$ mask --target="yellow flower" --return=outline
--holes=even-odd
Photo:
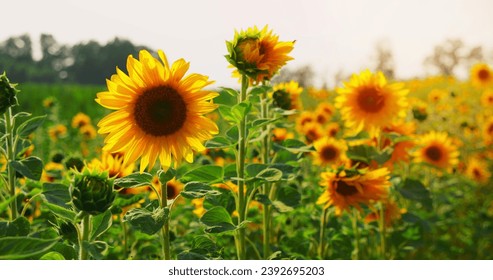
[[[443,132],[437,132],[433,131],[419,137],[416,141],[416,143],[419,148],[413,153],[415,163],[416,162],[425,162],[433,165],[440,168],[446,169],[450,169],[458,164],[459,160],[458,161],[459,152],[457,148],[453,143],[451,138],[448,137],[447,133]]]
[[[174,199],[180,194],[184,187],[184,185],[180,182],[175,179],[177,178],[174,178],[167,182],[166,186],[167,194],[167,199],[170,200]],[[162,186],[157,176],[153,176],[153,183],[152,181],[153,186],[158,192],[161,196],[162,192]],[[158,199],[158,198],[155,192],[152,192],[149,196],[151,200]]]
[[[492,116],[487,119],[486,120],[483,126],[483,138],[484,142],[486,145],[490,145],[493,144],[493,116]]]
[[[104,150],[111,152],[125,152],[124,164],[128,164],[140,158],[140,172],[144,171],[147,167],[152,168],[157,158],[164,169],[179,163],[184,159],[188,162],[193,162],[193,151],[202,152],[205,148],[202,143],[218,133],[218,126],[204,115],[213,111],[217,106],[210,101],[219,94],[202,89],[212,83],[207,77],[199,74],[192,74],[184,77],[190,65],[181,58],[170,66],[163,51],[157,51],[162,63],[147,51],[143,50],[139,54],[138,60],[130,55],[127,60],[128,75],[120,70],[107,81],[108,91],[98,93],[96,101],[104,107],[117,111],[106,116],[98,124],[100,134],[106,134]]]
[[[330,94],[328,90],[326,89],[318,89],[313,87],[309,87],[307,91],[310,96],[318,100],[322,100],[327,99]]]
[[[303,134],[305,135],[305,136],[308,143],[311,143],[324,136],[325,134],[320,124],[316,123],[309,123],[304,126]]]
[[[471,157],[473,158],[470,158],[466,166],[465,174],[470,178],[480,183],[486,183],[490,180],[491,174],[488,169],[488,165],[487,162],[476,157]]]
[[[274,105],[285,110],[301,110],[300,94],[302,93],[303,89],[298,83],[294,81],[290,81],[289,83],[284,83],[278,84],[273,88],[273,92],[270,94],[273,99]]]
[[[370,171],[366,171],[360,174],[348,177],[345,171],[339,173],[325,172],[321,174],[322,180],[319,184],[326,189],[317,201],[317,204],[323,204],[325,209],[333,205],[336,209],[336,215],[340,215],[344,211],[349,211],[349,207],[355,207],[360,210],[360,204],[368,205],[388,197],[388,187],[391,185],[389,181],[389,172],[385,167]]]
[[[256,26],[249,28],[245,31],[235,32],[235,37],[233,41],[227,41],[228,54],[226,58],[230,64],[237,68],[239,73],[247,76],[257,82],[271,79],[280,69],[284,65],[293,58],[288,55],[294,47],[294,42],[280,42],[277,35],[272,34],[272,30],[269,31],[267,26],[260,30]]]
[[[56,101],[53,97],[49,97],[43,100],[43,106],[48,109],[52,108],[55,105]]]
[[[203,204],[204,204],[204,202],[205,198],[198,198],[196,199],[192,199],[191,202],[195,209],[193,211],[194,214],[200,218],[201,218],[206,211]]]
[[[66,126],[62,125],[63,124],[59,124],[52,127],[50,127],[48,132],[50,137],[53,141],[56,141],[66,135],[67,130]]]
[[[493,73],[492,71],[487,64],[483,63],[479,63],[474,65],[471,69],[471,81],[474,86],[479,87],[485,87],[493,85]]]
[[[79,132],[83,135],[85,139],[94,139],[97,135],[96,129],[90,124],[88,124],[81,127],[80,128]]]
[[[407,211],[404,209],[399,208],[396,202],[391,200],[387,200],[382,203],[384,211],[384,224],[386,227],[390,227],[394,221],[398,220],[401,218],[401,214],[405,213]],[[380,213],[379,209],[372,209],[372,212],[365,217],[364,221],[365,223],[369,223],[377,221],[380,219]]]
[[[44,167],[42,173],[40,181],[43,182],[53,182],[57,179],[61,179],[63,174],[64,168],[64,166],[60,163],[52,162],[48,162]]]
[[[287,132],[289,131],[285,128],[274,128],[272,131],[272,137],[274,142],[281,142],[287,139],[292,139],[294,138],[294,134],[291,132]]]
[[[339,140],[326,136],[314,141],[313,145],[314,145],[316,152],[311,153],[314,157],[314,164],[323,166],[328,165],[332,166],[335,168],[348,162],[348,159],[346,155],[347,145],[344,140]]]
[[[330,137],[336,137],[340,130],[340,128],[339,124],[335,122],[330,122],[332,123],[328,123],[326,126],[327,135]]]
[[[432,103],[437,103],[444,99],[446,97],[447,93],[447,92],[441,89],[432,89],[428,94],[428,101]]]
[[[388,84],[386,79],[382,73],[372,74],[369,70],[365,70],[358,75],[352,75],[350,82],[344,83],[344,87],[337,90],[338,96],[336,99],[336,107],[341,110],[342,117],[345,122],[346,127],[351,129],[355,135],[363,130],[368,131],[371,137],[378,135],[381,128],[392,123],[396,119],[405,117],[408,103],[406,97],[408,90],[403,89],[403,84]]]
[[[125,164],[123,155],[118,153],[112,154],[104,151],[101,157],[101,160],[97,159],[94,159],[86,165],[90,169],[97,169],[101,171],[108,171],[110,178],[121,178],[127,176],[131,174],[135,168],[135,164],[131,162],[132,163]]]
[[[82,128],[82,127],[91,123],[91,121],[90,117],[83,113],[79,112],[73,117],[72,122],[72,127],[77,128]]]
[[[305,130],[305,126],[310,123],[315,122],[316,120],[314,113],[309,111],[303,111],[296,119],[296,129],[298,132],[303,134]]]
[[[492,89],[488,89],[484,91],[483,92],[481,96],[481,102],[482,106],[487,107],[493,108],[493,91]]]

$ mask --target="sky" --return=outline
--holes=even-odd
[[[183,58],[191,63],[190,72],[207,75],[216,82],[216,86],[236,86],[237,80],[232,78],[225,59],[226,49],[225,41],[233,39],[235,30],[245,29],[255,25],[262,27],[267,24],[283,41],[296,40],[295,48],[291,54],[295,58],[286,65],[291,69],[310,64],[315,71],[315,82],[320,86],[324,81],[333,86],[334,76],[339,70],[346,74],[358,72],[372,66],[376,43],[383,42],[392,50],[395,63],[396,76],[403,79],[424,75],[423,59],[432,53],[433,47],[449,38],[460,38],[469,46],[482,45],[489,60],[493,58],[493,0],[345,0],[249,0],[245,1],[221,0],[141,0],[137,1],[109,0],[46,0],[42,1],[10,0],[2,5],[0,40],[27,33],[31,35],[32,43],[37,43],[41,33],[52,34],[60,44],[73,44],[83,41],[95,40],[103,44],[117,37],[128,39],[138,45],[145,45],[155,50],[162,49],[172,61]]]

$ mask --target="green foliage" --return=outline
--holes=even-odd
[[[32,133],[39,127],[43,124],[46,118],[46,114],[45,116],[34,117],[29,119],[21,124],[17,129],[17,136],[22,138],[26,138]]]
[[[213,183],[222,182],[224,174],[224,170],[221,166],[209,165],[204,165],[206,166],[201,166],[190,171],[184,174],[179,180],[185,183],[194,181],[208,183],[212,184]]]
[[[207,226],[206,232],[211,233],[221,233],[231,231],[236,229],[236,227],[233,223],[230,215],[224,207],[217,206],[208,210],[202,217],[200,221]]]
[[[18,161],[13,161],[9,163],[11,166],[13,168],[18,172],[24,176],[30,179],[37,180],[39,180],[41,177],[43,166],[42,160],[37,157],[32,156]]]
[[[133,173],[127,176],[120,178],[115,179],[114,184],[119,187],[122,188],[134,188],[151,185],[152,183],[153,176],[151,174],[147,173],[143,172],[145,173]]]
[[[158,208],[153,211],[148,211],[150,210],[143,208],[138,209],[132,209],[127,212],[124,218],[123,222],[127,222],[132,225],[135,229],[147,234],[151,235],[157,233],[163,226],[169,214],[169,208]]]
[[[46,252],[51,248],[58,242],[59,238],[46,240],[44,239],[29,237],[10,236],[8,237],[0,237],[0,260],[4,260],[23,259],[34,256],[42,254]]]

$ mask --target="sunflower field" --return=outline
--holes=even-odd
[[[287,259],[307,260],[350,259],[493,259],[493,70],[489,64],[479,63],[471,67],[469,80],[462,81],[450,76],[396,81],[388,79],[380,72],[362,71],[353,75],[336,88],[302,88],[297,81],[274,83],[272,79],[292,58],[290,52],[297,46],[294,40],[284,41],[267,27],[237,31],[226,45],[225,56],[239,85],[237,89],[221,87],[202,74],[188,73],[190,63],[182,59],[169,61],[164,51],[140,51],[138,57],[128,56],[126,69],[118,69],[106,82],[106,87],[71,85],[15,84],[4,72],[0,77],[0,259],[87,260],[176,259],[180,260]]]

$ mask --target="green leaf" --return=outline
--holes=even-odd
[[[26,236],[29,234],[30,228],[30,224],[28,220],[24,217],[18,217],[18,218],[11,222],[7,221],[0,221],[0,236]]]
[[[64,256],[61,254],[57,252],[49,252],[45,254],[39,259],[42,260],[65,260]]]
[[[98,241],[90,242],[84,241],[83,244],[89,254],[92,258],[96,260],[100,260],[103,259],[104,255],[108,249],[108,247],[109,247],[107,243],[102,241]]]
[[[39,127],[42,125],[46,117],[46,115],[42,116],[40,116],[29,119],[20,125],[17,129],[17,133],[18,137],[23,138],[25,139]]]
[[[218,148],[225,148],[230,147],[234,145],[228,138],[221,136],[217,136],[209,140],[205,143],[205,147],[209,149]]]
[[[238,92],[235,90],[231,88],[221,87],[221,91],[226,93],[234,97],[237,97],[238,96]]]
[[[407,199],[415,201],[421,202],[426,209],[431,211],[432,207],[432,201],[429,190],[418,180],[407,178],[404,182],[398,185],[397,189],[401,195]]]
[[[241,102],[241,103],[234,105],[231,109],[231,113],[237,121],[238,122],[245,118],[246,115],[250,112],[252,104],[248,102]]]
[[[211,183],[209,184],[220,182],[224,179],[223,178],[224,172],[223,167],[219,166],[211,165],[204,165],[206,166],[201,166],[192,170],[188,172],[183,175],[180,181],[186,183],[194,181],[200,182]]]
[[[270,119],[266,118],[261,118],[263,119],[255,119],[251,124],[251,129],[255,129],[263,127],[275,122],[280,119],[278,118],[274,118]]]
[[[273,168],[266,168],[257,174],[255,177],[256,178],[269,182],[275,182],[281,180],[283,174],[279,169]]]
[[[190,182],[186,184],[185,185],[183,190],[181,193],[182,196],[189,199],[201,198],[205,196],[208,193],[212,191],[212,189],[208,184],[200,182]]]
[[[167,184],[167,182],[174,178],[176,175],[176,171],[175,169],[170,167],[167,171],[160,169],[157,174],[160,182],[163,186]]]
[[[129,222],[135,229],[147,234],[152,235],[159,231],[163,227],[165,222],[168,217],[169,213],[169,208],[158,208],[153,211],[152,212],[144,208],[140,208],[138,209],[132,209],[128,211],[124,217],[123,222]]]
[[[252,88],[249,93],[249,95],[259,95],[268,92],[272,90],[272,88],[271,86],[261,85],[262,86],[257,86]]]
[[[58,242],[59,238],[53,239],[44,239],[28,237],[19,237],[4,237],[0,238],[0,260],[4,260],[23,259],[40,254],[44,253],[54,246]]]
[[[220,105],[218,108],[218,110],[221,116],[224,120],[229,122],[232,123],[236,123],[240,121],[234,116],[230,107],[226,105]]]
[[[288,185],[284,185],[279,187],[277,191],[277,200],[282,202],[285,205],[293,208],[299,206],[301,201],[301,194],[295,184],[290,184]]]
[[[9,163],[11,167],[24,176],[30,179],[38,181],[41,177],[43,166],[41,159],[32,156],[25,159],[23,159],[19,161],[13,161]]]
[[[153,176],[150,174],[145,172],[141,174],[139,173],[133,173],[125,177],[116,179],[114,182],[114,185],[123,188],[134,188],[144,186],[148,186],[152,184],[152,182]]]
[[[69,191],[69,187],[63,184],[57,183],[43,183],[43,189],[42,193],[48,202],[65,208],[70,208],[69,204],[71,200],[71,197]]]
[[[314,151],[313,147],[307,146],[304,142],[294,139],[287,139],[285,140],[279,144],[275,143],[274,145],[279,148],[284,149],[292,153],[294,153],[313,152]]]
[[[77,214],[70,210],[68,210],[68,209],[55,204],[49,203],[44,203],[43,206],[47,207],[53,214],[60,218],[71,222],[75,221],[76,215]]]
[[[98,237],[104,233],[111,227],[112,223],[112,215],[110,210],[107,210],[107,211],[101,214],[92,217],[92,229],[90,237],[90,240],[94,240]]]
[[[272,203],[272,202],[267,195],[258,193],[255,196],[255,201],[257,201],[265,205],[271,205]]]
[[[236,228],[233,223],[230,215],[224,207],[216,206],[208,210],[202,217],[200,221],[207,226],[206,232],[211,233],[218,233],[235,230]]]
[[[356,146],[350,146],[347,152],[347,156],[351,159],[357,161],[363,162],[369,164],[374,160],[381,165],[390,159],[393,150],[389,148],[382,151],[381,152],[377,151],[376,147],[367,145],[358,145]]]
[[[21,193],[20,193],[15,194],[15,195],[8,198],[4,201],[0,202],[0,213],[4,212],[5,210],[9,208],[11,202],[15,200]],[[1,174],[0,176],[2,176]]]
[[[226,136],[234,143],[236,143],[237,142],[239,138],[238,127],[236,126],[232,126],[231,128],[226,131]]]

